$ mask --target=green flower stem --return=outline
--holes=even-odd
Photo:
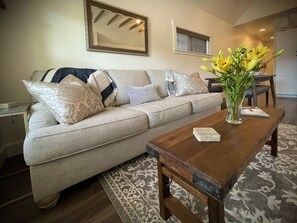
[[[227,117],[226,119],[228,123],[235,124],[240,124],[241,122],[241,109],[243,100],[245,96],[245,92],[247,91],[243,90],[245,91],[234,92],[230,92],[224,91],[225,96],[227,105],[228,112]]]

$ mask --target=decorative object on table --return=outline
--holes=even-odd
[[[198,128],[193,128],[193,134],[197,139],[198,141],[203,142],[219,142],[221,137],[219,133],[214,129],[210,127],[196,127]]]
[[[269,114],[268,114],[261,109],[257,107],[243,107],[242,106],[241,115],[249,116],[264,117],[269,117]]]
[[[278,51],[273,57],[266,61],[263,60],[267,54],[269,50],[267,47],[259,46],[252,48],[246,48],[243,46],[241,46],[234,51],[232,49],[228,48],[229,55],[225,58],[223,57],[223,53],[220,49],[218,56],[210,59],[205,57],[203,60],[212,63],[212,69],[209,68],[203,65],[199,68],[212,73],[218,77],[219,81],[223,84],[223,88],[224,94],[226,98],[227,109],[228,111],[226,121],[232,124],[242,124],[241,115],[241,109],[242,103],[246,93],[246,90],[253,85],[254,79],[254,72],[257,72],[264,67],[273,59],[278,56],[282,54],[283,50]]]

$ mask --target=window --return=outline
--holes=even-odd
[[[176,27],[176,45],[175,47],[176,51],[181,52],[191,53],[198,54],[209,54],[209,47],[210,37],[197,33],[183,29]]]

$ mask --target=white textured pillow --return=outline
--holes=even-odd
[[[131,105],[136,105],[152,101],[160,100],[161,99],[157,92],[157,90],[153,83],[152,84],[141,87],[135,86],[127,86],[126,89],[130,102]]]
[[[32,82],[23,80],[23,84],[24,83],[29,93],[36,98],[42,103],[45,104],[58,122],[66,125],[70,125],[78,122],[105,109],[101,101],[86,84],[77,78],[72,75],[69,75],[61,81],[61,83]]]
[[[191,95],[196,94],[204,93],[208,93],[208,89],[205,83],[202,81],[198,72],[190,74],[185,74],[172,70],[169,71],[172,72],[172,73],[174,77],[175,89],[175,96]]]

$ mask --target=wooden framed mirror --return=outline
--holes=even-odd
[[[87,50],[129,54],[148,55],[148,26],[147,17],[142,16],[101,2],[94,0],[85,0],[85,10],[86,30]]]

